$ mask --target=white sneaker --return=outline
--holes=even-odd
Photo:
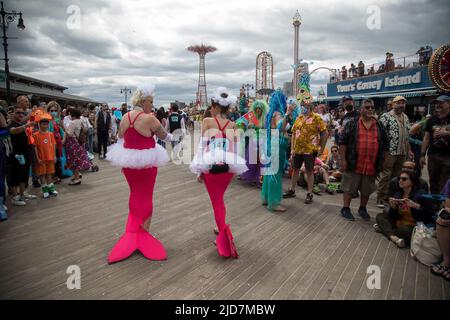
[[[8,211],[8,209],[6,205],[3,205],[4,210],[7,211]]]
[[[35,195],[27,193],[29,192],[24,192],[23,197],[23,198],[27,200],[28,199],[35,199],[38,197]]]
[[[48,192],[43,192],[43,198],[50,198],[50,193]]]
[[[26,202],[22,200],[20,195],[16,195],[18,196],[13,197],[12,202],[13,205],[18,206],[25,206],[27,203]]]

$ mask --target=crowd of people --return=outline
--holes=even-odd
[[[219,88],[213,97],[211,106],[201,115],[196,111],[189,114],[174,104],[168,112],[163,108],[153,109],[154,88],[141,88],[135,93],[132,112],[124,105],[119,109],[111,109],[104,103],[100,108],[90,105],[81,110],[67,105],[63,111],[56,101],[32,107],[26,96],[19,96],[15,107],[11,109],[3,101],[0,116],[0,173],[3,181],[0,196],[3,205],[0,209],[2,220],[8,218],[4,207],[6,195],[10,193],[12,205],[23,206],[38,196],[28,193],[29,181],[34,179],[40,184],[43,198],[57,197],[56,185],[66,175],[71,177],[69,185],[81,185],[82,172],[95,167],[93,153],[97,152],[99,157],[121,167],[131,188],[130,215],[125,234],[111,252],[108,262],[117,262],[129,256],[131,248],[139,248],[148,259],[159,260],[166,257],[163,245],[148,233],[151,217],[151,198],[158,167],[168,161],[167,152],[164,148],[169,141],[175,150],[185,135],[189,122],[200,124],[202,138],[190,168],[205,185],[210,198],[216,220],[216,244],[219,255],[238,258],[230,227],[226,222],[226,209],[223,196],[234,175],[238,175],[240,180],[261,188],[261,203],[272,212],[284,212],[288,209],[282,205],[283,199],[297,197],[297,186],[306,188],[304,203],[309,205],[314,202],[314,195],[342,193],[341,216],[350,221],[356,221],[350,206],[353,199],[359,198],[358,215],[365,221],[373,220],[366,209],[370,196],[377,192],[377,206],[384,210],[375,217],[374,230],[383,234],[400,248],[410,245],[414,226],[420,222],[431,228],[436,228],[443,261],[431,270],[449,280],[450,274],[450,238],[449,234],[450,186],[450,97],[445,95],[439,96],[434,102],[435,113],[424,119],[414,119],[414,124],[405,114],[406,98],[398,96],[388,102],[387,110],[377,116],[373,99],[364,99],[358,111],[352,96],[344,96],[337,110],[328,110],[325,105],[299,101],[292,97],[286,98],[279,89],[271,95],[268,103],[264,100],[255,100],[245,114],[237,114],[236,99],[224,88]],[[290,187],[283,191],[283,179],[287,175],[290,179]],[[422,177],[425,164],[429,175],[428,183]]]
[[[351,63],[350,67],[344,66],[340,69],[332,69],[331,82],[346,80],[354,78],[361,77],[368,75],[372,75],[394,71],[394,70],[407,68],[406,61],[406,57],[396,65],[394,54],[390,52],[386,52],[385,60],[384,63],[372,64],[367,70],[363,61],[359,61],[357,65]],[[417,65],[420,66],[427,65],[431,58],[433,50],[431,46],[427,45],[421,47],[416,53],[418,56]]]
[[[442,263],[432,268],[433,272],[442,275],[449,281],[449,255],[450,245],[448,212],[450,203],[450,97],[443,95],[434,100],[435,113],[423,119],[415,119],[412,125],[405,112],[406,98],[398,96],[388,102],[387,110],[377,116],[373,100],[365,99],[357,111],[352,96],[344,96],[336,112],[326,112],[326,105],[300,104],[293,98],[285,99],[279,90],[271,96],[269,106],[265,106],[263,101],[255,101],[250,112],[236,122],[238,129],[272,129],[262,140],[267,141],[268,149],[273,153],[271,134],[278,131],[277,155],[280,166],[273,172],[266,172],[264,160],[258,158],[256,163],[250,159],[249,150],[261,147],[261,142],[252,142],[252,138],[245,140],[245,157],[249,170],[240,176],[241,180],[261,187],[262,204],[273,212],[284,212],[288,209],[282,205],[282,198],[296,198],[296,187],[301,186],[306,189],[305,204],[313,203],[314,194],[320,194],[324,191],[330,194],[343,193],[342,217],[350,221],[356,221],[350,206],[352,199],[359,198],[358,215],[365,221],[372,220],[366,208],[370,197],[375,191],[377,195],[377,207],[384,210],[375,217],[374,230],[383,234],[400,248],[410,245],[413,229],[419,221],[428,227],[440,230],[438,240],[444,259]],[[283,175],[291,179],[290,187],[283,192],[282,187]],[[429,184],[421,176],[425,165],[428,172]],[[260,133],[252,137],[261,140]],[[332,148],[327,148],[330,138]]]

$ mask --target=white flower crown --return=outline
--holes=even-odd
[[[212,101],[219,104],[219,105],[223,107],[227,107],[231,105],[236,103],[237,99],[237,97],[229,94],[227,91],[229,91],[224,87],[218,87],[212,97]]]

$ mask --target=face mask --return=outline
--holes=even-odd
[[[353,105],[352,104],[349,104],[345,105],[346,112],[347,111],[352,111],[353,109]]]
[[[308,109],[306,107],[302,106],[300,106],[301,112],[302,115],[306,115],[308,113]]]
[[[51,112],[51,114],[53,118],[57,118],[58,116],[58,112]]]

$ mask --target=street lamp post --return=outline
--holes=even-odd
[[[22,12],[18,13],[14,11],[10,12],[5,11],[4,8],[3,2],[1,2],[1,8],[0,12],[3,35],[4,59],[5,61],[5,72],[6,92],[6,96],[8,105],[10,105],[11,99],[9,72],[8,55],[7,53],[8,47],[6,31],[9,24],[14,21],[17,16],[19,17],[17,26],[20,30],[24,30],[25,27],[22,16]]]
[[[125,104],[129,105],[127,103],[127,97],[128,93],[131,94],[131,90],[128,88],[126,87],[120,90],[121,94],[125,94]]]
[[[250,84],[246,83],[248,84],[242,85],[246,88],[247,96],[246,94],[247,100],[248,101],[249,99],[249,89],[252,89],[253,91],[254,87],[254,86]]]

